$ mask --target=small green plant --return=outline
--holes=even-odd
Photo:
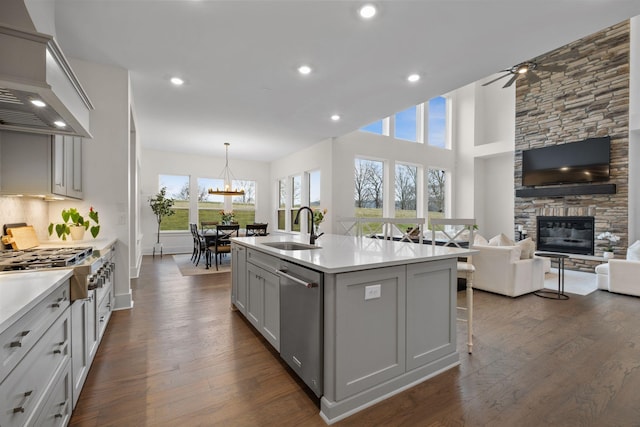
[[[75,226],[84,227],[85,230],[89,230],[93,238],[96,238],[99,233],[100,229],[98,212],[93,209],[91,206],[87,215],[88,219],[81,215],[76,208],[62,209],[61,216],[64,222],[60,223],[50,223],[48,230],[49,235],[52,235],[55,229],[57,236],[63,240],[67,240],[67,236],[71,233],[70,227]],[[95,225],[91,226],[90,221],[94,221]]]
[[[157,221],[158,225],[157,232],[157,244],[161,243],[160,242],[160,227],[162,220],[165,216],[170,216],[175,214],[175,211],[171,208],[174,204],[174,199],[166,197],[166,187],[162,187],[159,193],[158,193],[153,197],[149,199],[150,206],[153,212],[156,216]]]

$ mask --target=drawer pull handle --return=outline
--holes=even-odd
[[[28,331],[24,331],[19,334],[19,339],[10,343],[10,347],[22,347],[22,343],[21,342],[22,338],[29,334],[30,332],[30,330],[26,330]]]
[[[62,353],[61,349],[66,345],[67,341],[65,341],[57,344],[60,348],[57,349],[52,352],[55,354],[60,354]]]
[[[59,404],[59,405],[61,408],[61,412],[63,411],[65,407],[67,402],[66,401]],[[57,413],[54,416],[54,418],[62,418],[63,416],[63,414],[62,413]]]
[[[14,408],[13,411],[13,413],[24,413],[25,411],[25,407],[28,400],[27,398],[31,396],[32,395],[32,391],[28,391],[24,393],[24,396],[25,398],[22,406]]]
[[[66,301],[66,298],[64,297],[60,297],[56,302],[52,304],[53,309],[54,308],[58,308],[60,307],[60,303]]]
[[[104,322],[105,320],[105,316],[100,316],[100,322]]]

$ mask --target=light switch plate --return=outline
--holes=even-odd
[[[377,285],[373,285],[365,286],[365,300],[375,299],[381,297],[381,284],[375,284]]]

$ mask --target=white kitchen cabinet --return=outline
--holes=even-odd
[[[58,135],[54,136],[5,131],[0,133],[0,194],[46,195],[51,195],[82,199],[83,195],[82,160],[82,138]]]
[[[71,334],[69,300],[51,302],[47,301],[44,307],[38,305],[15,323],[23,330],[29,330],[29,325],[23,325],[23,318],[34,313],[46,318],[49,310],[54,309],[58,315],[49,327],[36,338],[36,342],[15,366],[8,375],[0,380],[0,423],[3,427],[41,425],[38,421],[46,409],[50,409],[50,397],[56,395],[55,401],[57,405],[70,408],[72,404],[70,389],[64,395],[63,400],[58,400],[63,395],[59,393],[60,381],[69,381],[71,349]],[[65,281],[56,291],[62,288],[69,292],[69,282]],[[61,408],[63,412],[70,412],[70,409]]]
[[[71,363],[72,379],[72,387],[73,407],[75,407],[97,349],[98,339],[98,331],[96,327],[96,310],[95,291],[91,289],[88,293],[88,298],[74,301],[71,307],[72,365]]]
[[[246,315],[247,293],[247,289],[246,270],[247,266],[246,262],[247,256],[245,247],[232,242],[232,281],[231,302],[240,312]]]
[[[53,180],[53,193],[79,199],[83,198],[82,171],[82,138],[69,136],[55,135],[53,142],[53,162],[52,166]]]
[[[245,316],[277,351],[280,347],[280,283],[279,278],[275,273],[279,263],[278,258],[270,256],[251,250],[246,250],[246,271],[245,275],[247,294]]]

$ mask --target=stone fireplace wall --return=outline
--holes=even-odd
[[[610,183],[616,184],[616,194],[594,194],[553,197],[515,197],[515,225],[521,225],[536,240],[536,215],[573,216],[587,215],[595,217],[595,234],[610,230],[621,238],[616,247],[616,257],[622,257],[626,254],[628,230],[628,182],[630,23],[626,21],[552,51],[537,59],[538,64],[566,64],[565,72],[538,72],[541,81],[530,84],[518,78],[516,90],[515,181],[516,189],[522,188],[522,150],[579,141],[590,137],[611,136],[611,158]],[[593,272],[594,266],[602,262],[597,260],[572,259],[566,263],[567,268]],[[602,256],[604,242],[596,241],[595,256]],[[591,184],[574,184],[586,187]]]

